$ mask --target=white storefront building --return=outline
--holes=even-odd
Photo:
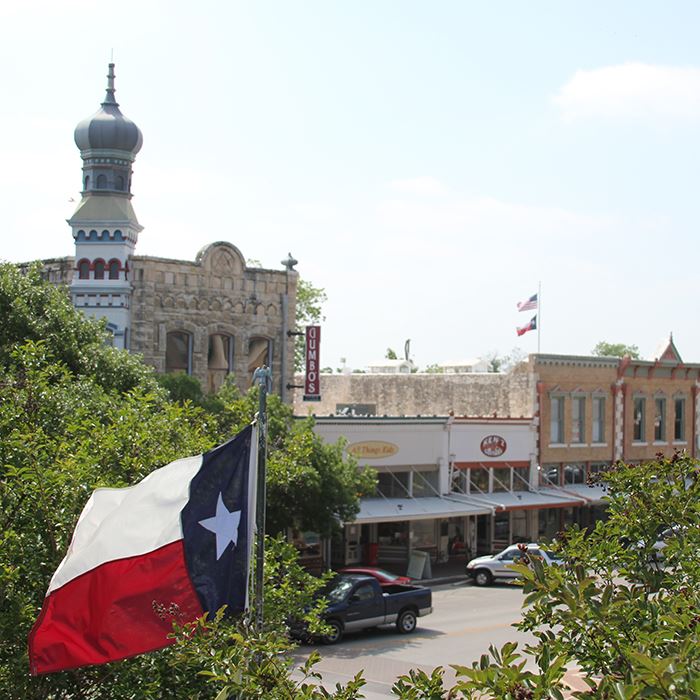
[[[584,499],[556,488],[540,488],[536,459],[536,429],[533,418],[375,417],[316,417],[315,431],[328,442],[346,440],[346,453],[355,457],[360,465],[374,468],[378,475],[377,493],[362,499],[360,511],[353,523],[344,523],[344,537],[332,547],[331,564],[385,564],[398,569],[406,566],[415,552],[425,552],[433,563],[493,551],[512,542],[536,540],[540,532],[538,514],[541,509],[569,507],[584,504]]]

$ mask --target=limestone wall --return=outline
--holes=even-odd
[[[247,267],[239,251],[229,243],[217,243],[205,248],[194,262],[142,256],[133,256],[131,276],[133,285],[131,350],[143,354],[145,360],[160,372],[165,371],[166,333],[173,331],[185,331],[193,336],[192,373],[207,387],[208,335],[218,333],[233,337],[233,368],[239,387],[244,391],[250,384],[249,359],[249,340],[258,337],[269,339],[272,345],[273,390],[279,394],[282,383],[282,344],[286,346],[286,382],[291,381],[293,370],[293,339],[283,335],[282,297],[287,291],[288,301],[287,329],[293,329],[298,273]]]
[[[375,415],[400,416],[444,416],[451,412],[458,416],[531,416],[535,390],[525,362],[510,373],[480,373],[446,374],[421,373],[409,374],[321,374],[321,402],[303,402],[303,391],[297,390],[294,397],[294,409],[297,416],[312,413],[320,416],[335,415],[339,406],[372,405]],[[303,376],[298,376],[294,384],[303,384]]]

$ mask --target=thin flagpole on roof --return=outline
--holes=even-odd
[[[542,296],[541,291],[541,281],[538,281],[538,298],[537,296],[538,304],[538,316],[537,320],[538,340],[538,355],[540,352],[540,344],[541,322]]]

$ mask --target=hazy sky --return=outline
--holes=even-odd
[[[670,330],[684,360],[700,362],[698,307],[700,115],[700,5],[696,2],[498,2],[380,0],[217,2],[11,1],[0,4],[0,211],[3,217],[1,257],[13,262],[73,254],[73,243],[67,223],[79,196],[82,165],[72,137],[77,122],[99,109],[111,50],[115,52],[117,97],[123,113],[140,125],[145,140],[134,167],[133,204],[143,226],[136,253],[190,259],[207,243],[225,239],[265,266],[276,268],[289,251],[298,259],[300,276],[327,290],[321,364],[337,367],[342,356],[355,368],[382,357],[389,346],[401,353],[407,337],[418,365],[475,357],[490,352],[537,351],[536,331],[518,338],[514,330],[533,316],[515,309],[542,284],[541,351],[586,354],[601,339],[635,344],[649,357]]]

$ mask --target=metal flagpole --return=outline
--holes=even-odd
[[[258,463],[256,503],[256,532],[257,536],[256,545],[255,594],[255,626],[258,633],[263,631],[264,552],[266,496],[266,469],[267,425],[267,395],[271,381],[271,372],[268,367],[264,366],[256,369],[253,376],[254,383],[258,385],[259,395],[258,426]]]
[[[537,323],[538,337],[538,355],[540,352],[540,344],[541,322],[541,308],[542,304],[541,297],[541,280],[538,283],[538,294],[537,298],[538,304]]]

